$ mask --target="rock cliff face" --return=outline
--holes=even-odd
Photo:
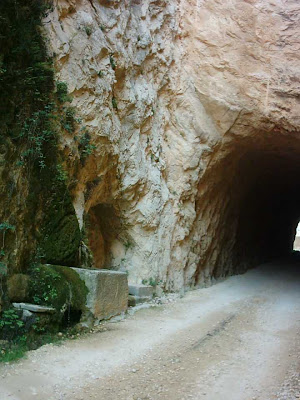
[[[241,271],[266,258],[285,252],[290,248],[299,216],[298,208],[300,159],[299,76],[299,5],[297,1],[186,0],[177,1],[149,0],[59,0],[44,22],[47,33],[49,53],[54,56],[57,79],[68,84],[76,112],[88,132],[90,153],[79,166],[76,160],[82,156],[78,142],[82,134],[79,124],[76,133],[62,135],[59,145],[64,155],[64,167],[73,181],[72,192],[76,214],[81,228],[85,225],[96,268],[128,269],[130,282],[153,279],[169,290],[207,283],[214,277]]]
[[[39,10],[40,2],[26,0],[21,13],[6,13],[10,4],[7,0],[0,8],[4,41],[0,56],[0,66],[1,102],[0,171],[1,175],[0,222],[1,246],[0,267],[8,265],[9,274],[27,271],[36,247],[37,258],[47,263],[71,266],[90,266],[128,271],[129,282],[136,283],[147,282],[171,290],[208,284],[214,278],[240,272],[266,259],[282,255],[291,250],[296,227],[300,217],[299,205],[300,141],[299,21],[300,11],[298,1],[220,0],[57,0],[47,12]],[[44,15],[43,24],[43,43],[40,36],[40,15]]]

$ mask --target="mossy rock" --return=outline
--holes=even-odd
[[[79,249],[81,238],[80,230],[77,218],[70,197],[67,193],[60,193],[59,190],[55,197],[52,198],[47,205],[47,218],[44,223],[43,236],[40,241],[40,245],[41,249],[44,254],[44,259],[46,263],[58,265],[77,266],[79,261]]]
[[[7,281],[7,291],[8,297],[11,302],[24,302],[26,301],[28,297],[29,285],[29,276],[24,274],[13,274]]]
[[[43,241],[42,248],[44,252],[45,261],[55,264],[64,264],[70,266],[74,266],[78,265],[78,254],[80,242],[80,232],[78,223],[77,219],[75,215],[69,215],[59,220],[54,228],[47,236],[46,240]]]
[[[46,264],[48,265],[39,265],[32,268],[30,275],[30,301],[36,304],[51,306],[56,309],[55,320],[60,324],[67,309],[85,311],[86,298],[88,290],[83,282],[75,271],[68,267]]]

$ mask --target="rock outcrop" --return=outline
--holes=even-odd
[[[62,136],[60,145],[65,155],[65,166],[76,179],[73,191],[75,209],[82,228],[85,219],[92,221],[87,229],[96,267],[129,270],[129,281],[136,283],[152,278],[169,290],[208,283],[212,277],[240,271],[276,253],[274,246],[266,243],[268,235],[273,231],[272,220],[282,217],[282,203],[291,212],[282,223],[285,240],[283,248],[289,247],[299,213],[294,208],[298,188],[296,182],[299,166],[300,137],[299,132],[299,5],[297,1],[281,1],[267,2],[258,0],[222,2],[215,0],[160,1],[156,0],[106,1],[60,1],[45,21],[49,43],[49,50],[54,57],[58,80],[67,82],[77,111],[89,131],[94,150],[79,171],[74,170],[74,161],[78,156],[74,135]],[[273,205],[274,196],[281,200]]]
[[[222,2],[218,0],[58,0],[43,21],[48,54],[54,61],[56,81],[66,85],[73,100],[63,119],[64,131],[59,137],[61,167],[68,177],[68,186],[78,222],[74,223],[73,209],[67,216],[72,223],[71,241],[66,240],[71,252],[49,248],[49,240],[45,246],[48,263],[61,263],[63,256],[68,266],[89,266],[127,271],[129,282],[136,285],[147,279],[167,290],[210,284],[212,278],[243,271],[261,261],[290,251],[299,217],[300,128],[299,39],[299,3],[292,0],[277,0],[270,2],[255,0]],[[69,229],[61,219],[57,226],[66,227],[66,239]],[[53,233],[56,242],[62,243],[60,235]]]

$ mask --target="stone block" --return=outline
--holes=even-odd
[[[151,298],[149,297],[143,297],[131,295],[129,295],[128,298],[128,306],[132,307],[137,305],[140,304],[148,302]]]
[[[10,300],[10,301],[19,302],[23,302],[27,300],[29,289],[29,276],[24,274],[14,274],[8,279],[7,284],[7,293]]]
[[[152,286],[140,284],[138,285],[129,285],[129,294],[135,296],[141,297],[145,297],[152,298],[154,290]]]
[[[73,268],[84,282],[89,291],[87,298],[86,306],[96,320],[108,319],[119,314],[126,311],[128,306],[128,289],[127,274],[123,272],[107,270],[104,270]]]
[[[36,313],[55,313],[55,308],[51,307],[44,306],[28,303],[12,303],[14,308],[21,310],[25,310]]]

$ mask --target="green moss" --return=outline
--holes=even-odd
[[[62,265],[74,266],[78,265],[79,261],[78,255],[81,236],[77,219],[74,214],[65,215],[65,208],[55,207],[54,204],[47,217],[47,221],[44,228],[43,233],[42,240],[40,244],[43,254],[43,259],[48,263]]]
[[[56,313],[55,318],[60,322],[67,307],[69,307],[75,310],[85,310],[86,296],[88,291],[84,283],[75,271],[68,267],[52,265],[39,265],[31,269],[30,280],[30,301],[42,305],[50,306],[56,308]],[[50,323],[52,321],[46,321],[46,323]]]
[[[42,32],[42,20],[51,9],[52,0],[0,0],[0,144],[7,151],[2,179],[5,183],[12,181],[13,193],[4,186],[0,186],[0,221],[4,221],[4,215],[11,215],[10,220],[16,224],[16,237],[22,241],[22,246],[17,246],[17,242],[12,235],[6,237],[5,255],[0,257],[0,269],[10,272],[25,272],[39,247],[40,251],[39,259],[43,262],[60,265],[77,266],[79,262],[79,250],[81,235],[68,187],[68,176],[63,169],[58,147],[58,137],[63,132],[74,133],[76,126],[75,109],[67,103],[72,101],[66,82],[54,82],[53,60],[48,55]],[[95,150],[86,131],[79,145],[83,161]],[[29,193],[22,198],[19,193]]]
[[[78,310],[85,310],[86,298],[88,290],[84,282],[80,278],[77,272],[70,268],[62,266],[57,266],[53,265],[52,268],[63,277],[68,285],[68,291],[67,295],[69,301],[70,289],[71,291],[71,299],[70,304],[73,309]]]

